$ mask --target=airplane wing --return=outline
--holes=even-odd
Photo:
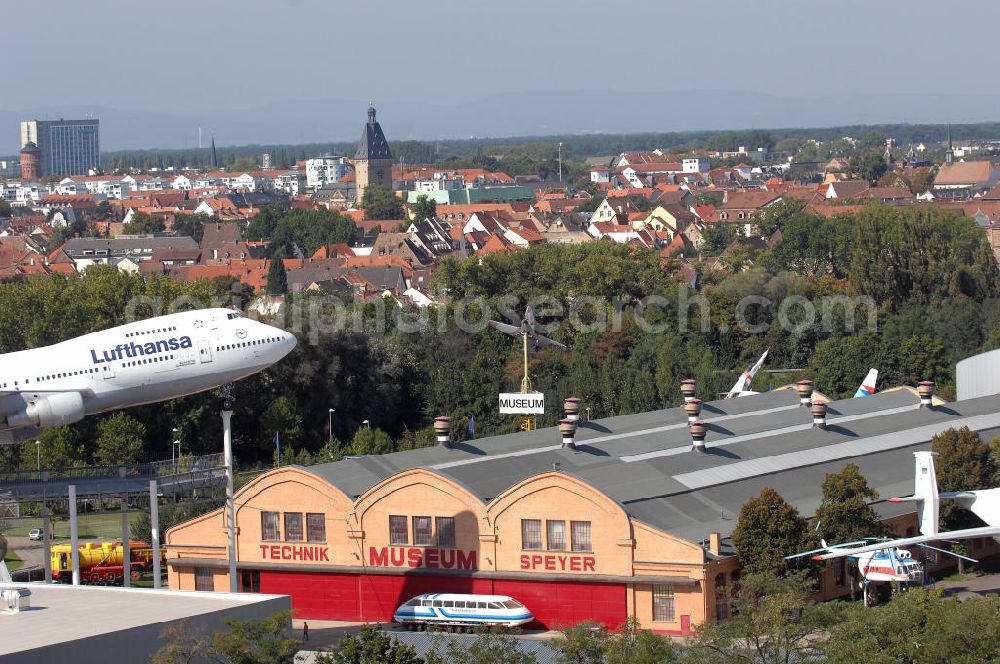
[[[491,320],[487,320],[488,324],[492,327],[506,334],[513,336],[519,336],[522,332],[521,328]]]
[[[874,394],[877,382],[878,374],[878,369],[873,368],[869,372],[854,395],[854,398],[865,397]]]
[[[763,364],[768,354],[768,350],[765,351],[755,364],[746,371],[742,373],[734,386],[724,398],[732,398],[740,396],[742,392],[747,392],[753,378]]]
[[[537,334],[531,337],[532,341],[541,346],[545,346],[553,348],[564,349],[568,349],[565,345],[552,339]]]
[[[994,536],[1000,536],[1000,528],[989,526],[962,530],[883,541],[854,548],[839,548],[814,556],[818,560],[826,560],[853,556],[863,553],[926,543],[935,541]]]

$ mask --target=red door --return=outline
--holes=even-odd
[[[260,591],[264,593],[283,594],[290,595],[295,618],[302,619],[357,621],[361,620],[358,586],[358,575],[318,573],[261,571]]]
[[[512,581],[496,580],[493,585],[495,594],[509,596],[523,603],[535,615],[535,622],[526,627],[532,628],[561,629],[585,621],[595,621],[615,629],[627,620],[627,606],[625,586],[621,584],[599,583]]]

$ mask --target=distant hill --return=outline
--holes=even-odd
[[[743,91],[700,90],[696,91],[635,93],[608,91],[542,92],[485,98],[455,105],[439,105],[401,101],[378,102],[379,118],[390,140],[583,134],[615,134],[620,133],[904,123],[966,123],[1000,120],[1000,95],[962,95],[920,94],[811,98],[782,97]],[[17,124],[21,119],[95,116],[101,119],[102,150],[197,147],[197,129],[202,126],[204,146],[213,131],[220,145],[285,144],[356,141],[365,118],[366,102],[336,99],[274,103],[246,109],[181,113],[73,106],[40,109],[0,110],[0,154],[17,152]]]

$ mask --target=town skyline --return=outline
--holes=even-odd
[[[164,13],[111,0],[98,12],[80,14],[65,0],[57,0],[44,24],[46,39],[64,48],[39,49],[34,29],[9,34],[10,77],[0,109],[1,126],[23,118],[101,117],[108,150],[196,147],[197,127],[215,131],[223,145],[351,140],[356,116],[373,99],[398,138],[418,139],[638,131],[671,131],[907,122],[968,122],[992,120],[998,99],[982,87],[990,74],[990,27],[1000,15],[1000,7],[980,1],[960,0],[951,6],[952,15],[975,16],[956,32],[943,28],[930,2],[842,3],[835,11],[782,0],[762,8],[724,1],[709,15],[697,7],[639,1],[608,25],[607,6],[587,0],[572,5],[510,2],[484,22],[482,9],[447,0],[430,7],[391,2],[343,6],[296,0],[253,8],[222,2],[203,7],[183,0]],[[59,86],[38,85],[39,77],[66,70],[66,52],[81,52],[101,68],[60,77]],[[25,4],[9,8],[10,25],[30,25],[33,19]],[[0,136],[0,155],[13,152],[14,136]],[[135,35],[158,49],[138,51],[131,44]],[[122,39],[90,40],[103,29]],[[953,66],[960,50],[963,67]]]

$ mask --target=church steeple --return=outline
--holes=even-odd
[[[214,139],[214,133],[211,138],[211,164],[212,168],[218,168],[218,160],[215,142]]]

